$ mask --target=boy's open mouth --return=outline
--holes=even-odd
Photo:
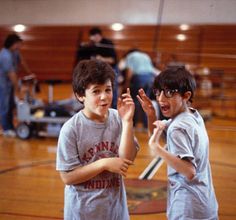
[[[170,106],[168,105],[160,105],[161,110],[163,113],[167,112],[170,108]]]
[[[99,106],[103,107],[107,107],[109,105],[107,104],[102,104]]]

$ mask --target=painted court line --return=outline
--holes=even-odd
[[[159,169],[163,163],[164,161],[161,157],[157,157],[153,159],[145,169],[140,175],[138,178],[139,179],[145,179],[149,180],[152,179],[155,174]],[[165,150],[167,147],[168,146],[165,146]]]

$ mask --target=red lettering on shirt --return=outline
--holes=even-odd
[[[85,189],[102,189],[107,188],[120,187],[120,178],[118,177],[113,177],[115,178],[107,179],[91,180],[87,181],[84,183],[83,184]]]

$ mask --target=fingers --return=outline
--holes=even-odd
[[[104,158],[104,162],[106,163],[105,169],[108,171],[119,174],[125,177],[126,177],[126,174],[130,165],[133,165],[133,161],[123,158],[118,157],[114,157],[112,158]]]
[[[126,104],[134,104],[133,100],[130,94],[130,92],[126,93],[125,93],[120,96],[123,97],[118,99],[119,104],[125,103]],[[128,88],[127,91],[129,91]]]
[[[124,166],[120,168],[121,171],[126,173],[128,169],[129,168]]]
[[[145,104],[144,103],[143,99],[138,95],[136,96],[141,105]]]
[[[131,98],[131,97],[130,93],[124,93],[121,95],[122,99],[127,98]]]
[[[158,129],[162,131],[166,128],[166,124],[159,120],[158,120],[153,123],[156,127]]]
[[[122,106],[128,106],[130,108],[132,106],[134,106],[134,102],[133,102],[132,98],[127,98],[123,99],[119,101],[118,102],[117,107],[118,111]]]
[[[146,95],[144,90],[142,88],[138,90],[138,92],[140,95],[141,96],[145,96]]]
[[[153,133],[149,140],[148,144],[150,148],[155,148],[157,144],[158,146],[160,138],[160,137],[162,133],[162,130],[155,128],[153,131]]]
[[[125,164],[130,165],[134,165],[133,161],[127,159],[123,159],[123,162],[124,160]]]
[[[120,174],[121,175],[124,177],[126,177],[126,172],[121,171]]]
[[[128,97],[123,99],[119,98],[118,97],[117,105],[117,109],[119,109],[122,105],[126,104],[124,105],[134,105],[133,99],[130,97]]]
[[[122,94],[121,97],[121,101],[126,102],[131,102],[132,101],[133,103],[133,100],[130,93],[130,89],[128,88],[127,87],[127,92]]]
[[[139,89],[138,94],[139,92],[139,96],[143,98],[143,99],[148,98],[144,90],[143,89]]]
[[[136,96],[141,105],[145,104],[144,103],[144,99],[145,93],[143,89],[139,89],[138,93],[140,94]]]
[[[129,159],[125,159],[119,158],[122,160],[122,164],[120,168],[120,174],[125,177],[126,177],[126,174],[130,165],[133,165],[133,161],[127,160]]]
[[[124,102],[133,102],[133,99],[130,97],[125,97],[121,100]]]
[[[139,92],[139,95],[137,95],[137,99],[138,97],[139,101],[142,100],[143,102],[147,102],[151,103],[151,101],[149,97],[148,97],[143,89],[139,89],[138,94]]]

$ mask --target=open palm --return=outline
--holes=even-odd
[[[149,98],[145,93],[143,89],[140,89],[139,91],[139,95],[137,95],[137,99],[138,99],[144,111],[147,115],[148,116],[155,115],[155,109],[153,105],[151,100]]]
[[[134,104],[132,97],[131,98],[129,87],[127,90],[127,93],[122,94],[122,98],[119,98],[118,101],[117,108],[120,116],[122,120],[128,121],[133,120],[134,112],[135,107]]]

